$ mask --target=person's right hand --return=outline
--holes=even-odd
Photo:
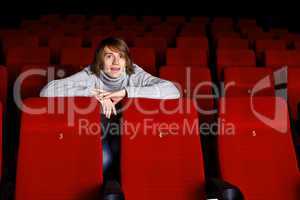
[[[92,91],[93,94],[96,99],[101,103],[102,109],[102,113],[109,119],[112,113],[116,115],[117,115],[117,114],[116,110],[115,105],[112,101],[111,99],[107,99],[101,98],[103,97],[99,94],[102,92],[106,92],[107,91],[95,92],[97,91]]]
[[[105,116],[109,119],[111,115],[112,114],[117,115],[116,109],[114,104],[113,103],[110,99],[103,99],[101,100],[96,97],[101,104],[102,108],[102,111]]]

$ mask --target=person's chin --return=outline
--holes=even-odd
[[[121,76],[121,73],[112,73],[108,75],[113,78],[117,78]]]

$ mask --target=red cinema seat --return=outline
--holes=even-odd
[[[44,30],[45,31],[49,31],[54,29],[60,26],[58,24],[54,25],[55,24],[51,25],[38,22],[34,22],[30,25],[25,26],[21,29],[26,30],[26,32],[35,36],[39,36],[36,34]]]
[[[39,97],[40,92],[43,87],[50,81],[56,78],[57,72],[57,71],[54,66],[49,67],[51,66],[31,65],[24,65],[22,69],[22,73],[29,73],[19,82],[20,88],[20,94],[21,99],[24,99],[32,97]]]
[[[284,37],[285,41],[289,42],[287,43],[293,44],[293,45],[296,50],[300,50],[300,36],[298,35],[294,36],[296,35],[285,35]]]
[[[64,20],[63,18],[64,23],[77,24],[82,24],[86,22],[86,20],[85,15],[82,15],[73,14],[65,16]]]
[[[116,23],[120,25],[126,25],[135,24],[137,23],[137,19],[136,16],[118,16],[116,20]]]
[[[58,14],[50,14],[48,15],[43,15],[40,17],[40,21],[43,22],[51,24],[54,23],[60,22],[61,18],[62,17]]]
[[[167,54],[166,61],[167,65],[171,65],[190,66],[207,66],[208,62],[207,61],[207,51],[202,49],[203,48],[168,48],[167,50]]]
[[[280,38],[285,35],[289,33],[289,30],[285,28],[271,28],[270,32],[274,34],[276,36],[274,37]]]
[[[264,52],[266,50],[286,50],[286,45],[287,47],[286,41],[282,40],[272,40],[268,39],[270,40],[256,40],[255,43],[255,48],[257,52]]]
[[[16,37],[24,35],[25,35],[29,34],[24,30],[16,29],[3,29],[1,30],[0,31],[0,38],[3,39],[6,37]]]
[[[167,46],[167,40],[161,37],[154,37],[148,36],[150,37],[137,37],[134,42],[134,46],[137,47],[142,47],[151,48],[155,49],[155,52],[158,63],[156,64],[160,64],[165,62],[165,57]]]
[[[291,114],[291,118],[294,120],[297,120],[298,118],[298,114],[300,99],[300,89],[299,91],[300,85],[299,80],[300,72],[300,68],[288,68],[288,78],[287,83],[288,101]]]
[[[224,38],[222,37],[218,39],[217,43],[217,47],[220,49],[241,49],[245,50],[249,49],[249,41],[245,39],[233,38]]]
[[[193,102],[187,99],[171,100],[135,99],[136,103],[129,104],[127,109],[123,113],[123,118],[130,126],[139,127],[138,129],[124,128],[127,126],[123,123],[121,143],[121,185],[126,199],[137,200],[156,199],[156,200],[175,199],[179,199],[194,200],[205,199],[203,158],[202,157],[201,145],[198,127],[187,132],[184,127],[184,123],[188,125],[197,127],[198,121],[197,113],[193,106]],[[184,107],[188,105],[192,107],[189,113]],[[168,128],[171,125],[178,128],[172,130]]]
[[[266,50],[265,53],[265,64],[266,66],[275,67],[281,67],[288,64],[288,52],[285,50]]]
[[[190,21],[193,23],[198,23],[207,24],[209,20],[209,18],[205,16],[194,16],[190,18]]]
[[[103,15],[95,15],[97,16],[92,16],[89,20],[88,19],[86,23],[90,26],[94,26],[97,25],[95,26],[103,25],[103,24],[107,25],[114,22],[112,22],[112,18],[111,16]]]
[[[272,71],[270,68],[243,67],[228,67],[224,69],[224,95],[228,97],[231,96],[251,96],[249,95],[258,96],[275,96],[275,89]],[[270,86],[266,88],[262,89],[256,89],[263,84],[259,82],[264,79],[270,80],[269,81]]]
[[[192,24],[187,24],[182,28],[180,32],[180,36],[189,37],[205,37],[206,35],[206,28],[205,24],[203,24],[199,25],[198,23],[194,23]]]
[[[290,128],[287,104],[285,100],[279,97],[257,97],[253,99],[247,98],[222,98],[219,105],[219,109],[224,111],[220,113],[220,121],[225,122],[220,124],[218,134],[218,153],[221,178],[226,180],[235,185],[240,189],[246,199],[264,199],[281,200],[283,199],[296,200],[300,199],[300,191],[299,189],[300,179],[298,166]]]
[[[11,81],[15,79],[15,78],[20,72],[22,66],[28,64],[34,64],[49,65],[50,63],[50,49],[45,47],[36,48],[32,47],[32,48],[21,47],[17,47],[15,48],[8,48],[6,58],[6,64],[8,67],[9,80]]]
[[[130,48],[130,52],[133,62],[141,66],[144,70],[153,75],[157,75],[156,62],[155,52],[153,48],[148,48],[136,47],[134,48]]]
[[[161,23],[161,17],[159,16],[143,16],[143,21],[142,23],[148,26],[151,26],[156,25]]]
[[[122,30],[128,31],[128,30],[132,31],[136,33],[136,35],[143,35],[146,29],[145,30],[145,26],[140,24],[136,25],[134,24],[130,24],[132,25],[125,25],[121,26]]]
[[[147,37],[160,37],[164,38],[167,42],[168,46],[169,44],[170,46],[175,39],[177,32],[178,26],[176,25],[165,24],[161,24],[159,25],[153,26],[151,32],[145,32],[144,36]]]
[[[300,65],[300,51],[296,50],[289,51],[287,50],[267,50],[265,53],[265,65],[268,66],[278,68],[276,67],[281,67],[285,65],[289,66],[290,67],[296,67]]]
[[[257,20],[247,19],[240,19],[238,23],[238,26],[240,30],[244,28],[247,29],[254,29],[258,28],[256,21]]]
[[[78,71],[88,65],[92,63],[94,58],[95,50],[91,48],[64,48],[62,49],[60,65],[65,66],[66,70],[75,71],[73,72]]]
[[[171,24],[181,24],[185,23],[186,20],[184,16],[167,16],[166,21],[166,23]]]
[[[222,80],[223,76],[222,77],[223,69],[226,67],[233,67],[238,66],[251,67],[256,66],[256,59],[255,54],[253,51],[249,50],[230,50],[226,49],[228,50],[218,50],[217,53],[217,73],[219,80]]]
[[[21,35],[21,34],[17,36],[5,36],[2,40],[2,46],[5,52],[6,52],[8,48],[19,47],[39,47],[39,38],[35,36],[25,35]]]
[[[213,98],[208,96],[212,96],[212,83],[210,71],[208,68],[198,67],[190,67],[190,68],[171,66],[165,66],[160,69],[160,78],[172,81],[179,89],[182,96],[192,98],[197,101],[198,110],[200,121],[209,121],[210,119],[208,112],[212,111],[214,107],[214,102]]]
[[[255,29],[247,30],[246,34],[248,39],[251,41],[259,40],[270,39],[280,39],[275,37],[274,33],[269,32],[265,32],[260,29],[261,28],[257,28]]]
[[[216,24],[222,24],[229,25],[233,25],[233,19],[228,17],[217,17],[213,19],[213,23]]]
[[[241,38],[241,34],[237,32],[225,31],[219,31],[221,32],[217,32],[213,33],[214,42],[217,43],[218,40],[222,38],[227,42],[225,43],[229,42],[225,40],[231,40],[232,38],[235,42],[237,39],[239,43],[241,40],[245,41],[242,39]],[[225,47],[227,46],[225,45],[222,46],[226,46],[223,48],[240,48],[241,45],[243,49],[246,45],[242,44],[235,44],[235,46],[233,47]],[[244,43],[246,42],[241,42]]]
[[[22,47],[16,47],[12,48],[9,48],[7,52],[6,59],[6,64],[9,65],[31,64],[43,64],[50,63],[50,51],[48,48]]]
[[[91,45],[92,49],[96,50],[99,45],[103,39],[104,39],[109,36],[104,34],[102,36],[102,34],[100,35],[96,35],[92,36],[90,43],[91,41]]]
[[[234,31],[234,26],[232,22],[224,22],[226,21],[219,23],[215,23],[215,22],[211,24],[211,31],[212,33],[221,32],[229,31],[232,32]]]
[[[134,41],[137,36],[138,36],[137,33],[131,30],[116,30],[114,31],[109,35],[113,37],[118,37],[122,39],[126,42],[129,47],[133,46]]]
[[[288,56],[288,61],[289,61],[288,65],[290,66],[294,66],[296,67],[300,65],[300,51],[289,51]]]
[[[208,42],[207,38],[203,37],[177,37],[176,46],[179,48],[201,48],[205,50],[209,49],[208,48]]]
[[[66,36],[77,36],[84,37],[87,33],[87,31],[84,24],[63,24],[65,25],[61,26],[59,30]]]
[[[57,60],[59,60],[59,56],[61,53],[61,49],[64,48],[80,48],[82,44],[82,38],[77,36],[63,36],[57,37],[50,38],[48,42],[48,46],[50,49],[52,56]]]
[[[286,42],[288,41],[282,40],[265,39],[263,40],[256,40],[255,43],[255,48],[257,59],[261,64],[264,64],[266,54],[265,56],[265,53],[266,51],[271,50],[271,51],[276,50],[282,51],[287,50],[288,43]]]
[[[98,196],[103,183],[102,168],[102,161],[101,128],[97,128],[100,121],[99,104],[95,99],[79,97],[77,98],[32,98],[25,101],[22,114],[20,136],[16,184],[16,200],[32,200],[51,199],[72,200],[101,199]],[[90,109],[84,113],[83,109]],[[93,125],[94,128],[88,128]]]

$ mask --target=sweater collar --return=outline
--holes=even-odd
[[[105,73],[102,69],[100,72],[100,79],[102,79],[102,81],[107,82],[114,83],[118,83],[122,81],[126,78],[126,71],[125,73],[121,73],[123,74],[119,77],[115,78],[110,77],[106,74]]]

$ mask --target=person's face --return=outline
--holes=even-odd
[[[103,70],[105,74],[106,74],[112,78],[117,78],[121,76],[123,72],[124,73],[125,73],[126,63],[125,55],[123,55],[123,53],[115,51],[112,50],[107,47],[105,47],[104,50],[104,59],[103,57],[104,63]]]

